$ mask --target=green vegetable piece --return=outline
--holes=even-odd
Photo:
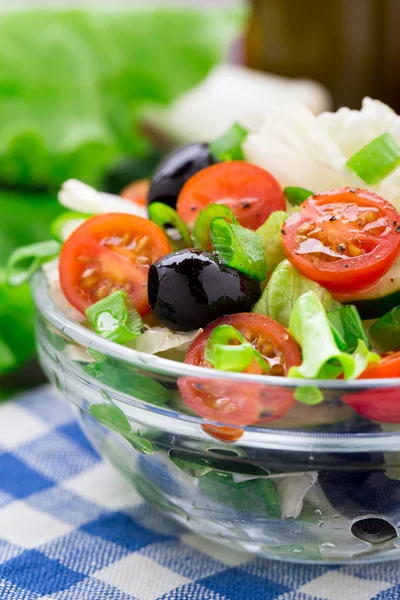
[[[34,310],[30,290],[29,284],[27,283],[17,288],[8,286],[5,282],[5,272],[0,269],[0,375],[10,372],[25,362],[28,358],[34,354],[35,346],[33,323],[33,314]]]
[[[299,402],[308,405],[314,405],[319,404],[323,401],[324,397],[320,389],[314,386],[302,386],[304,387],[299,387],[295,390],[294,395],[295,399]]]
[[[139,314],[131,304],[128,295],[124,292],[120,290],[97,302],[86,309],[86,315],[94,331],[98,334],[105,338],[120,344],[124,344],[143,333],[143,322]]]
[[[211,466],[203,465],[203,466],[193,462],[188,461],[172,456],[170,456],[171,461],[180,469],[186,474],[192,477],[201,477],[213,470]]]
[[[326,313],[336,342],[339,349],[350,353],[355,351],[358,345],[358,341],[362,340],[370,351],[372,347],[369,338],[362,323],[360,316],[356,307],[352,305],[347,305]]]
[[[370,327],[369,333],[373,341],[384,351],[392,351],[400,349],[400,306],[395,307],[383,316]]]
[[[288,260],[284,260],[275,269],[260,299],[253,308],[253,313],[269,316],[280,323],[287,328],[289,327],[290,316],[293,308],[296,302],[301,295],[311,290],[317,295],[323,307],[327,312],[335,309],[341,307],[341,304],[334,300],[328,291],[317,283],[303,276]]]
[[[244,160],[244,154],[242,148],[242,144],[248,135],[248,131],[238,123],[234,123],[226,133],[219,138],[210,143],[210,148],[211,152],[217,160],[222,161]]]
[[[270,368],[269,365],[258,351],[233,327],[229,325],[222,325],[216,327],[212,332],[207,342],[205,353],[205,359],[217,369],[222,370],[238,372],[242,372],[255,360],[265,372],[269,372]]]
[[[283,191],[286,200],[293,206],[299,206],[306,200],[310,197],[314,195],[314,192],[303,188],[297,187],[286,187]]]
[[[211,221],[210,228],[210,235],[212,244],[215,251],[219,256],[227,265],[253,277],[260,282],[265,279],[267,270],[263,247],[260,236],[256,232],[237,225],[229,223],[223,218],[217,217]]]
[[[153,454],[157,447],[150,441],[144,438],[136,433],[131,432],[127,434],[126,433],[125,437],[131,444],[136,450],[142,454],[148,455]]]
[[[84,371],[99,382],[121,392],[154,405],[162,406],[171,400],[172,396],[171,392],[160,383],[154,379],[136,371],[130,367],[125,367],[116,361],[110,359],[106,359],[101,361],[88,364],[84,367]]]
[[[266,261],[267,271],[269,272],[274,270],[278,264],[286,258],[281,239],[281,231],[283,224],[289,216],[285,211],[276,211],[272,213],[261,227],[257,229],[257,233],[260,237],[262,241]]]
[[[233,212],[229,207],[222,204],[213,204],[211,203],[204,209],[199,212],[193,229],[192,236],[193,244],[196,249],[208,250],[212,248],[210,238],[210,224],[214,218],[220,217],[233,224],[237,224],[237,219]]]
[[[334,339],[327,316],[319,298],[312,290],[299,297],[292,311],[290,319],[289,330],[301,347],[303,360],[302,364],[298,367],[291,367],[287,376],[314,379],[322,379],[335,378],[343,373],[345,379],[356,379],[365,369],[369,363],[380,362],[380,357],[376,354],[370,352],[363,341],[359,339],[357,349],[351,354],[340,351]]]
[[[7,284],[11,286],[19,286],[27,282],[33,274],[36,271],[46,262],[56,257],[59,253],[61,247],[58,242],[51,240],[50,241],[40,242],[21,247],[14,250],[9,257],[5,275]]]
[[[110,397],[103,391],[103,396],[110,400],[107,403],[95,404],[90,407],[90,412],[95,419],[115,431],[125,434],[129,433],[131,430],[129,422],[123,411],[111,401]]]
[[[102,391],[102,396],[107,402],[100,404],[91,405],[90,410],[91,415],[99,422],[103,425],[123,435],[132,445],[138,451],[144,454],[152,454],[154,450],[152,443],[138,435],[138,434],[131,431],[130,423],[122,410],[113,402],[111,398],[106,392]]]
[[[179,250],[191,247],[192,246],[189,232],[186,226],[177,213],[173,208],[163,203],[155,202],[150,204],[148,208],[149,218],[164,230],[174,250]]]
[[[9,346],[4,340],[0,338],[0,373],[4,373],[7,372],[13,368],[16,362],[16,358],[12,350]]]
[[[231,474],[214,470],[206,474],[199,479],[198,485],[201,492],[211,498],[216,502],[225,506],[228,506],[240,512],[255,514],[272,519],[280,517],[280,510],[277,498],[277,495],[273,481],[267,478],[257,478],[237,483],[236,484]]]
[[[0,11],[2,38],[0,97],[1,107],[0,138],[2,142],[0,180],[27,186],[44,183],[56,188],[70,176],[95,186],[107,168],[122,155],[144,154],[147,144],[139,128],[144,111],[155,105],[161,128],[165,120],[163,108],[187,90],[202,82],[214,65],[218,64],[244,25],[244,10],[206,11],[189,7],[138,10],[136,6],[129,8],[110,1],[107,12],[87,7],[16,11]],[[52,31],[57,33],[57,48],[51,48],[49,37]],[[48,56],[43,69],[44,52]],[[41,28],[44,35],[36,35]]]
[[[400,163],[400,148],[390,133],[385,133],[374,140],[353,155],[346,163],[363,181],[370,185],[374,185],[379,183],[393,171]]]
[[[58,242],[63,243],[85,220],[91,216],[87,214],[69,211],[67,211],[58,216],[52,223],[50,226],[50,233]]]

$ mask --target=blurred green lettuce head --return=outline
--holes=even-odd
[[[138,133],[136,116],[147,103],[166,104],[204,78],[212,67],[225,56],[230,43],[241,28],[242,16],[239,11],[145,8],[119,10],[115,9],[104,11],[61,10],[57,11],[31,11],[0,14],[0,35],[2,50],[0,56],[0,182],[29,185],[45,183],[56,186],[70,176],[95,184],[99,182],[101,172],[121,155],[144,152],[145,142]]]

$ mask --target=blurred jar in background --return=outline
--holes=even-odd
[[[311,78],[321,82],[332,92],[337,107],[343,105],[358,108],[363,97],[368,95],[386,102],[400,114],[400,0],[250,0],[253,10],[246,43],[246,63],[252,68],[287,76]]]

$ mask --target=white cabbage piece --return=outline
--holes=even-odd
[[[179,349],[182,351],[186,351],[192,342],[202,331],[202,329],[186,333],[176,333],[165,327],[159,326],[155,326],[145,331],[142,335],[131,342],[131,347],[138,351],[150,354],[154,354],[167,351],[173,349]]]
[[[159,130],[178,142],[209,141],[219,137],[236,121],[251,131],[257,131],[262,123],[266,107],[276,104],[286,102],[288,98],[303,103],[316,114],[331,107],[331,98],[327,90],[321,85],[313,81],[302,79],[294,79],[260,72],[236,65],[223,64],[215,67],[204,81],[181,96],[168,107],[157,106],[146,108],[143,114],[143,120],[152,129]]]
[[[281,513],[281,519],[293,518],[297,518],[300,514],[303,507],[304,498],[309,490],[316,484],[318,477],[318,472],[311,471],[313,472],[294,473],[275,478],[280,497]]]
[[[68,318],[82,324],[86,319],[86,317],[70,305],[61,288],[59,276],[59,263],[58,258],[43,264],[42,268],[49,286],[50,295],[53,301]]]
[[[250,134],[243,144],[246,159],[271,172],[283,187],[294,186],[306,188],[316,193],[346,186],[353,186],[371,190],[381,195],[392,203],[400,211],[400,166],[396,169],[378,185],[372,186],[365,183],[346,165],[347,160],[356,152],[382,134],[388,132],[392,135],[396,142],[400,145],[400,118],[387,106],[380,101],[364,98],[360,111],[343,108],[334,113],[325,112],[316,117],[303,105],[295,103],[272,107],[268,110],[263,124],[258,133]]]
[[[116,195],[103,192],[99,192],[92,187],[80,181],[73,179],[68,179],[62,186],[58,194],[59,203],[66,208],[73,211],[89,214],[97,214],[114,212],[131,214],[146,218],[148,217],[147,209],[132,201],[128,200]]]

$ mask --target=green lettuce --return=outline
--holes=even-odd
[[[288,260],[284,260],[275,269],[260,299],[253,308],[254,313],[266,315],[281,323],[284,327],[288,328],[291,314],[296,301],[305,293],[309,291],[313,291],[321,303],[324,309],[328,312],[340,307],[340,303],[334,300],[330,293],[324,288],[317,283],[303,276]]]
[[[148,104],[166,104],[201,81],[226,52],[228,45],[239,31],[243,15],[241,11],[147,8],[134,9],[88,10],[75,9],[4,12],[0,13],[0,37],[2,41],[0,60],[0,181],[15,184],[31,185],[42,184],[57,186],[70,176],[96,185],[107,166],[121,156],[144,152],[146,145],[137,127],[140,110]]]
[[[9,253],[17,247],[49,239],[49,226],[62,211],[56,202],[55,191],[64,180],[73,177],[95,185],[102,181],[107,170],[124,156],[145,156],[149,147],[138,127],[141,110],[148,104],[166,104],[202,80],[213,66],[222,59],[231,40],[239,33],[243,20],[243,11],[142,8],[134,9],[81,10],[79,9],[0,12],[0,35],[1,39],[0,70],[0,269],[5,266]],[[34,351],[33,330],[33,309],[28,285],[11,291],[0,279],[0,375],[16,368]],[[30,193],[33,188],[48,189],[49,193]]]
[[[351,354],[340,351],[336,343],[324,308],[318,296],[312,290],[300,296],[294,306],[290,318],[289,330],[302,349],[302,364],[289,370],[288,376],[292,377],[312,379],[320,379],[335,378],[343,373],[345,379],[356,379],[366,368],[369,363],[381,361],[379,355],[370,352],[363,341],[359,340],[356,350]]]
[[[25,362],[28,358],[34,354],[35,346],[33,327],[33,304],[28,283],[18,288],[11,288],[6,285],[4,270],[0,270],[0,375],[6,374],[12,371]]]
[[[269,217],[262,226],[257,229],[257,232],[261,238],[265,255],[268,271],[273,271],[278,264],[285,259],[285,254],[281,240],[281,231],[283,223],[285,222],[289,215],[283,211],[274,211]]]

